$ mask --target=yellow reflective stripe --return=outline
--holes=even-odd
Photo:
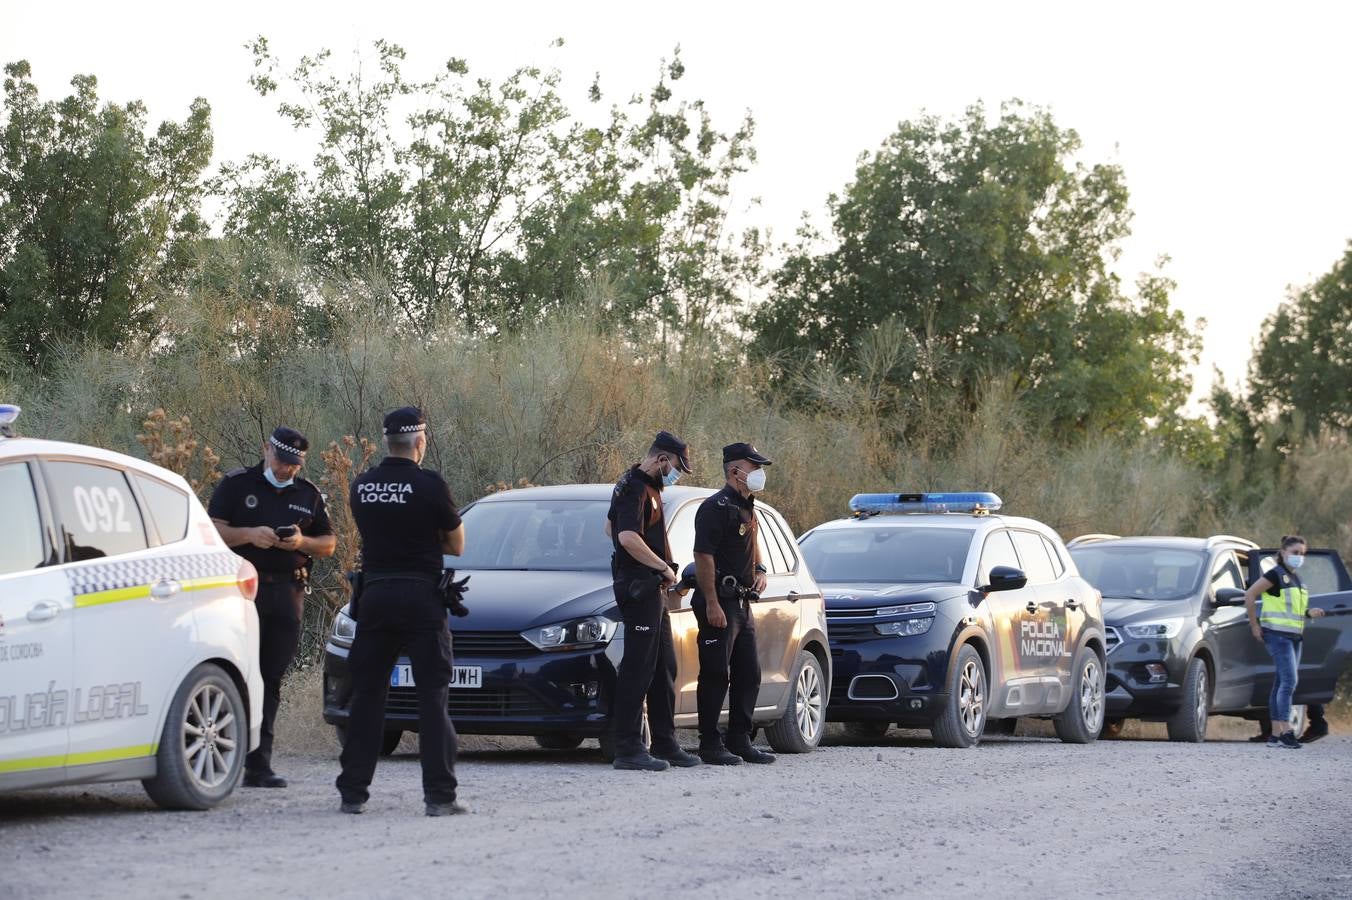
[[[158,745],[153,744],[104,750],[88,751],[71,754],[0,761],[0,773],[37,770],[118,761],[153,756],[157,753]]]
[[[153,584],[146,584],[78,595],[74,599],[75,608],[81,608],[146,598],[150,596]],[[237,586],[238,582],[235,576],[215,576],[211,577],[179,581],[181,590],[187,592],[217,588],[232,588]]]

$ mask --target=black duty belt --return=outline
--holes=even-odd
[[[441,573],[434,574],[423,571],[409,570],[405,571],[367,571],[364,576],[365,585],[386,581],[409,580],[422,581],[433,585],[437,584]]]
[[[258,576],[260,583],[268,584],[277,583],[304,583],[309,580],[306,570],[302,568],[288,571],[259,571]]]

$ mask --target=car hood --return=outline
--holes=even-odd
[[[874,583],[825,582],[820,585],[827,609],[859,609],[915,602],[940,602],[958,596],[965,596],[969,589],[961,585],[952,583],[906,584],[890,585]]]
[[[511,630],[516,631],[602,613],[615,607],[611,578],[607,572],[489,570],[457,569],[457,577],[471,575],[464,601],[471,615],[453,621],[455,631]]]
[[[1187,614],[1187,604],[1185,600],[1168,601],[1112,598],[1104,597],[1102,604],[1104,624],[1113,625],[1154,619],[1175,617]]]

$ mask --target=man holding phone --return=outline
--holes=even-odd
[[[262,447],[263,459],[252,468],[238,468],[228,472],[214,491],[207,510],[227,546],[253,564],[260,574],[256,603],[260,624],[260,666],[264,687],[260,746],[246,757],[244,783],[248,787],[286,787],[287,781],[273,772],[271,762],[275,720],[280,702],[281,681],[297,650],[309,571],[314,558],[332,556],[337,545],[319,488],[299,475],[308,447],[308,440],[297,430],[283,426],[275,429]]]

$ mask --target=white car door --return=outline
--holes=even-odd
[[[44,565],[53,561],[51,530],[46,527],[29,462],[0,462],[0,579],[0,787],[16,787],[59,782],[63,779],[68,739],[68,727],[74,712],[72,684],[73,603],[66,579],[60,569]]]

